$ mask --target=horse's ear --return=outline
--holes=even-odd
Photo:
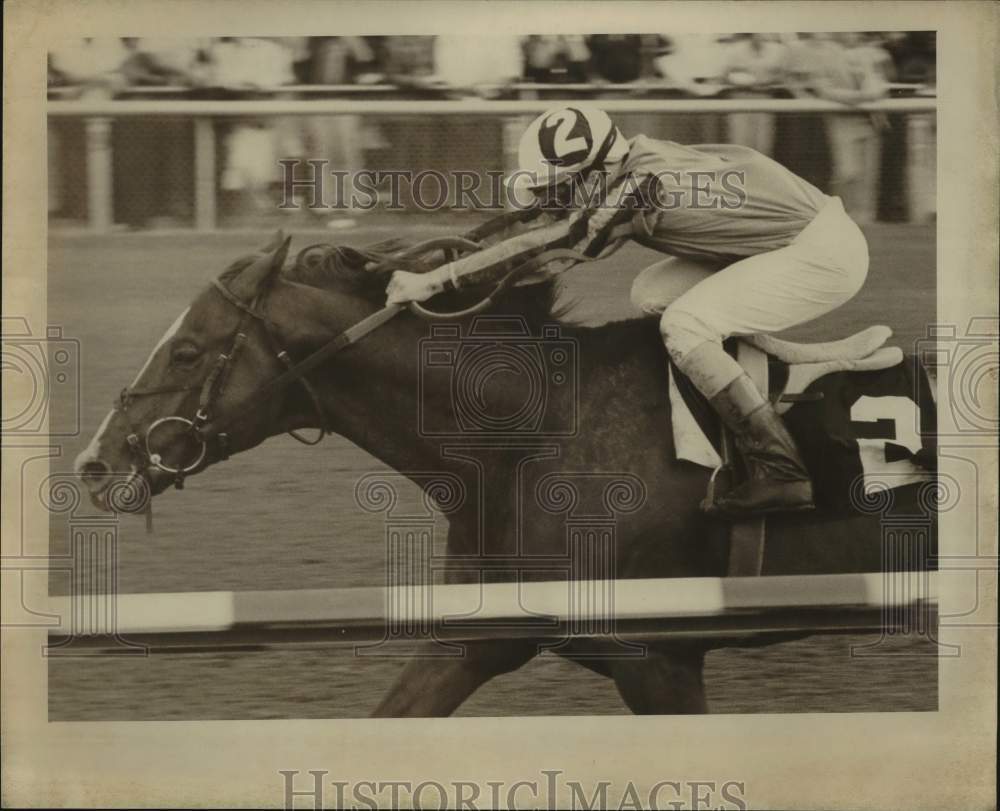
[[[277,250],[286,240],[282,229],[278,229],[267,244],[258,251],[262,253],[270,254]]]
[[[279,230],[272,241],[253,262],[240,272],[232,284],[232,292],[239,298],[249,301],[256,297],[262,286],[274,275],[281,271],[287,257],[292,237],[285,237]]]
[[[278,230],[275,236],[277,243],[271,255],[271,273],[279,273],[283,268],[289,252],[292,237],[285,237],[282,231]]]

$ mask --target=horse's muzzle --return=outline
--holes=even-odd
[[[99,492],[106,488],[112,475],[112,471],[109,465],[102,460],[97,459],[93,459],[85,462],[80,465],[77,472],[91,493]]]
[[[151,500],[156,491],[156,487],[149,477],[135,471],[124,474],[112,472],[104,462],[92,461],[84,464],[77,471],[86,486],[91,503],[101,511],[133,514],[145,512],[148,508]],[[160,490],[169,486],[169,482],[164,482]]]
[[[126,477],[118,478],[104,491],[104,497],[107,504],[107,508],[115,512],[133,514],[146,512],[149,508],[154,493],[152,483],[148,477],[139,473],[133,473]]]

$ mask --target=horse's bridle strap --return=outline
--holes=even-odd
[[[264,313],[252,305],[247,304],[241,300],[234,294],[218,279],[213,279],[211,283],[220,294],[232,305],[237,309],[272,328],[276,327],[267,317]]]
[[[221,432],[224,425],[234,422],[251,410],[258,408],[261,400],[270,396],[291,383],[303,380],[304,376],[314,370],[331,357],[361,339],[393,318],[405,308],[398,305],[391,305],[383,308],[368,316],[335,337],[322,347],[274,378],[265,383],[253,392],[245,402],[227,415],[220,415],[210,430],[204,432],[203,438],[208,438]]]

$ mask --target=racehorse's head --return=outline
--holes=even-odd
[[[396,239],[360,250],[334,245],[314,245],[301,251],[289,268],[283,270],[290,242],[280,234],[259,253],[235,262],[205,289],[167,330],[132,383],[125,389],[85,450],[77,457],[76,468],[98,507],[120,511],[142,511],[150,497],[236,452],[254,447],[270,436],[311,427],[335,431],[379,456],[384,449],[369,447],[375,439],[392,451],[411,438],[413,414],[418,405],[403,397],[385,399],[381,385],[391,385],[416,397],[419,365],[412,360],[424,331],[418,319],[396,321],[410,325],[368,337],[361,346],[354,343],[400,311],[385,306],[386,285],[394,269],[425,273],[441,261],[427,257],[452,248],[465,249],[476,244],[463,238],[434,239],[406,247]],[[514,288],[506,294],[510,312],[536,320],[550,315],[555,285],[549,284],[540,289]],[[472,288],[443,295],[451,319],[479,311],[463,297],[481,295]],[[350,343],[352,350],[337,356],[342,375],[315,374],[315,388],[306,375]],[[375,431],[371,417],[373,406],[396,417],[381,421]],[[304,360],[322,347],[325,353]]]
[[[274,432],[262,430],[264,423],[275,422],[279,401],[259,402],[226,434],[206,437],[201,429],[221,411],[249,401],[261,380],[277,376],[283,370],[273,326],[263,305],[283,266],[290,243],[280,234],[257,254],[237,261],[193,301],[160,339],[142,369],[120,397],[84,451],[76,459],[75,466],[96,505],[105,509],[143,509],[143,495],[154,495],[233,452],[254,446]]]

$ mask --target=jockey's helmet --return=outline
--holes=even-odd
[[[585,180],[590,173],[622,160],[628,152],[628,142],[606,112],[595,106],[581,103],[554,108],[537,117],[526,129],[519,142],[518,159],[518,170],[509,180],[512,189],[527,189],[538,195],[572,180]]]

